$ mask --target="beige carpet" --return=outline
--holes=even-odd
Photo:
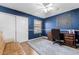
[[[57,44],[52,44],[54,43],[46,39],[42,38],[36,38],[38,39],[33,39],[29,41],[28,42],[29,45],[41,55],[79,55],[79,50],[66,46],[62,45],[64,46],[61,46]]]

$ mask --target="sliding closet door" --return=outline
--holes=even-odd
[[[3,36],[6,42],[7,41],[11,41],[15,40],[15,16],[10,14],[4,13],[0,13],[0,31],[3,32]]]
[[[16,16],[16,38],[18,42],[23,42],[28,40],[28,18],[19,16]]]

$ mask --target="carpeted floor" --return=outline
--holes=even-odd
[[[79,55],[79,50],[77,49],[76,49],[66,46],[62,45],[64,46],[61,46],[57,44],[52,44],[54,43],[44,38],[38,38],[36,39],[35,39],[28,41],[28,44],[41,55]]]

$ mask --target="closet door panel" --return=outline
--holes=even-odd
[[[15,16],[10,14],[4,13],[0,13],[0,31],[3,32],[3,36],[6,41],[10,41],[15,40]]]
[[[17,34],[16,32],[17,36],[16,34],[17,38],[18,43],[19,42],[23,42],[28,40],[28,18],[19,16],[16,16],[16,30]]]

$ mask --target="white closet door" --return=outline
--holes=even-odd
[[[3,36],[6,42],[7,41],[11,41],[15,40],[15,16],[10,14],[4,13],[0,13],[0,31],[3,32]]]
[[[16,33],[17,31],[16,36],[18,42],[23,42],[28,40],[28,18],[19,16],[16,16]]]

